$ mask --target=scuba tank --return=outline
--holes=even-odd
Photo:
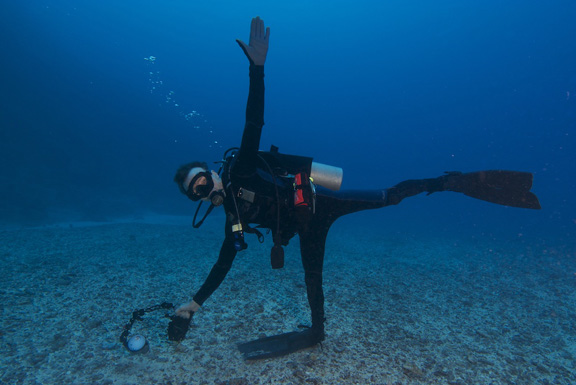
[[[343,177],[343,172],[342,168],[332,166],[323,164],[322,163],[312,162],[311,167],[310,176],[315,184],[319,185],[328,189],[335,191],[339,190],[341,186]]]

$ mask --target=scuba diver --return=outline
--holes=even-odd
[[[249,44],[236,40],[248,58],[250,83],[246,112],[246,120],[240,147],[226,151],[219,172],[211,171],[205,162],[195,162],[180,166],[174,178],[181,192],[193,201],[206,202],[210,205],[202,219],[196,223],[197,209],[194,219],[194,227],[199,227],[213,208],[222,205],[225,211],[225,235],[218,258],[206,280],[190,302],[179,307],[169,327],[169,338],[178,342],[183,339],[193,316],[224,280],[238,252],[248,248],[244,238],[245,233],[254,233],[261,239],[262,233],[252,225],[271,230],[274,245],[271,252],[272,268],[282,268],[284,263],[283,247],[297,234],[299,238],[307,297],[311,313],[311,326],[302,330],[264,338],[238,345],[247,360],[280,356],[316,345],[324,340],[324,298],[322,277],[326,238],[331,225],[341,216],[363,210],[380,208],[400,203],[404,199],[424,192],[428,194],[444,191],[458,192],[474,198],[502,205],[540,210],[538,198],[530,191],[533,177],[531,173],[497,170],[464,173],[448,172],[437,178],[404,181],[392,187],[379,190],[339,191],[342,175],[342,169],[313,162],[312,158],[282,154],[273,145],[270,151],[258,151],[264,120],[264,69],[268,48],[270,30],[260,18],[252,19]]]

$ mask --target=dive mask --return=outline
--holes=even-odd
[[[203,171],[196,174],[191,180],[186,191],[187,197],[193,201],[198,201],[204,198],[208,198],[210,194],[214,187],[214,182],[212,178],[211,172],[207,171]],[[201,178],[205,178],[206,183],[195,186],[196,182]]]
[[[191,180],[186,191],[186,195],[193,201],[198,201],[202,199],[209,200],[213,206],[219,206],[223,204],[225,196],[224,192],[221,189],[221,181],[218,179],[216,183],[215,182],[211,172],[207,171],[197,172]],[[205,178],[205,183],[194,186],[200,178]],[[214,187],[217,183],[217,188]]]

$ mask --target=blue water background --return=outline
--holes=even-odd
[[[1,71],[0,116],[0,214],[3,222],[31,224],[62,220],[106,220],[147,212],[176,215],[193,213],[194,206],[180,195],[171,178],[179,165],[194,159],[219,160],[224,149],[240,144],[248,84],[248,62],[233,39],[248,39],[250,18],[259,14],[272,29],[266,72],[266,120],[261,148],[276,144],[282,152],[313,156],[317,161],[343,167],[345,175],[343,188],[385,188],[407,179],[434,177],[448,170],[507,169],[534,172],[534,188],[544,208],[540,211],[505,208],[447,192],[412,198],[395,207],[355,215],[348,223],[382,225],[373,231],[485,234],[509,238],[538,237],[571,241],[576,233],[576,7],[575,1],[300,1],[60,1],[4,1],[0,6]]]

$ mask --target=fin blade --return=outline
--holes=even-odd
[[[301,332],[291,332],[273,336],[262,338],[244,343],[238,344],[238,348],[246,360],[257,360],[267,358],[271,358],[283,356],[303,349],[311,347],[321,342],[324,338],[324,334],[311,328]]]
[[[489,170],[456,175],[446,186],[449,191],[459,192],[471,197],[497,204],[521,208],[536,209],[540,209],[541,206],[537,197],[534,193],[530,192],[533,182],[533,175],[528,172],[524,172],[500,170]]]

